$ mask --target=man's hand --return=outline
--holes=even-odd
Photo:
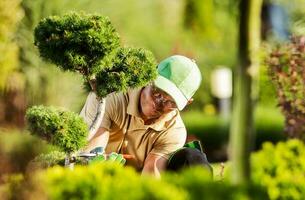
[[[125,164],[126,160],[123,156],[122,154],[118,154],[114,152],[111,153],[107,155],[105,154],[99,155],[95,157],[89,161],[89,164],[99,162],[109,161],[110,162],[115,162],[119,163],[123,165]]]
[[[107,160],[115,162],[118,162],[123,165],[125,164],[126,160],[123,156],[122,154],[118,154],[114,152],[112,152],[112,153],[108,155]]]

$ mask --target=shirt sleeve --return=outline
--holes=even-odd
[[[95,118],[97,111],[97,107],[99,102],[98,101],[94,92],[90,92],[87,97],[85,104],[82,109],[80,113],[80,115],[84,120],[87,124],[89,126],[90,126]]]
[[[90,92],[86,100],[85,104],[82,109],[80,113],[80,115],[84,120],[87,124],[89,126],[91,125],[96,116],[97,112],[98,106],[100,103],[95,93],[94,92]],[[111,125],[111,118],[110,120],[111,112],[113,106],[109,106],[109,103],[107,103],[108,99],[106,97],[102,102],[106,104],[105,109],[106,110],[102,113],[101,113],[103,116],[102,122],[101,122],[100,126],[109,130]]]
[[[150,153],[158,155],[163,157],[167,159],[169,158],[171,153],[184,146],[186,139],[186,130],[183,124],[183,126],[182,126],[174,126],[163,133],[159,133],[162,134],[156,141],[152,150]]]

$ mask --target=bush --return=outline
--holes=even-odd
[[[186,193],[165,182],[160,181],[149,177],[142,177],[130,168],[126,168],[114,163],[105,163],[101,164],[90,165],[85,167],[81,166],[76,166],[72,171],[66,168],[58,167],[51,168],[42,172],[32,181],[36,188],[43,186],[43,192],[48,198],[53,200],[72,199],[90,200],[95,199],[111,199],[115,200],[120,199],[162,199],[166,200],[171,199],[186,199]]]
[[[109,66],[103,69],[97,73],[96,78],[96,92],[99,97],[104,97],[108,94],[115,91],[127,91],[128,88],[134,88],[141,87],[145,85],[149,82],[153,80],[157,77],[157,72],[156,68],[157,64],[155,58],[151,52],[141,48],[119,48]]]
[[[188,199],[192,200],[203,199],[212,199],[216,200],[229,199],[267,199],[266,193],[259,187],[252,185],[239,187],[233,186],[226,182],[216,182],[212,181],[209,173],[203,168],[193,168],[176,174],[170,173],[163,174],[162,179],[158,180],[153,177],[147,176],[142,177],[131,168],[125,168],[114,163],[100,163],[95,165],[83,166],[78,166],[72,171],[66,168],[56,167],[41,172],[32,179],[31,186],[36,190],[29,193],[41,191],[40,195],[52,200],[61,199],[151,199]]]
[[[35,135],[41,138],[45,139],[52,144],[58,147],[63,151],[67,153],[71,153],[78,150],[86,145],[87,142],[86,139],[88,133],[88,129],[87,125],[80,116],[72,112],[67,111],[57,108],[53,107],[37,106],[33,106],[32,108],[28,109],[26,114],[26,118],[30,132]]]
[[[133,88],[143,86],[156,78],[157,74],[157,64],[153,55],[150,51],[139,48],[121,48],[119,42],[119,36],[112,25],[109,19],[100,15],[93,15],[81,13],[70,13],[61,17],[57,16],[48,17],[40,21],[35,30],[35,44],[38,48],[41,57],[50,62],[57,65],[61,69],[81,73],[85,81],[85,86],[90,85],[90,90],[96,91],[97,96],[103,98],[108,94],[113,92],[126,91],[129,87]]]
[[[51,151],[51,152],[43,154],[41,154],[36,157],[35,158],[31,164],[34,164],[34,167],[43,168],[51,167],[57,165],[58,165],[64,166],[65,162],[65,159],[66,155],[64,152],[56,151]]]
[[[271,52],[267,60],[267,64],[269,65],[269,73],[276,87],[279,105],[282,111],[285,116],[285,132],[291,137],[303,138],[305,141],[305,100],[305,89],[304,85],[305,79],[305,36],[296,36],[291,38],[291,42],[287,44],[279,46]]]
[[[251,158],[252,162],[252,178],[254,182],[262,186],[267,188],[269,197],[271,199],[292,199],[296,200],[300,199],[304,199],[305,193],[305,181],[304,177],[305,165],[305,145],[301,141],[295,140],[290,140],[286,142],[281,142],[276,145],[269,143],[265,143],[262,150],[258,152],[253,154]]]
[[[119,37],[113,26],[108,18],[98,15],[94,15],[74,13],[69,13],[62,17],[56,16],[49,17],[42,20],[35,29],[34,35],[35,37],[35,44],[38,48],[41,57],[57,65],[64,70],[78,71],[89,76],[100,70],[101,61],[105,59],[114,50],[119,47]]]
[[[253,185],[234,186],[225,180],[226,181],[215,181],[211,180],[210,174],[206,170],[201,167],[197,167],[191,168],[185,170],[180,174],[168,174],[165,176],[165,180],[171,183],[177,187],[188,192],[189,198],[194,200],[201,199],[207,199],[220,200],[227,199],[225,200],[252,199],[266,199],[266,194],[263,189],[257,186]]]

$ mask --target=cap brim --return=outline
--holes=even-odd
[[[154,82],[155,86],[159,88],[171,96],[174,100],[179,110],[182,110],[186,105],[188,101],[188,100],[176,86],[176,85],[167,79],[162,76],[159,75],[155,80]]]

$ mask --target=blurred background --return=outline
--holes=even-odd
[[[231,112],[233,74],[232,69],[237,65],[238,41],[238,0],[225,1],[219,0],[172,0],[168,1],[160,0],[127,0],[105,0],[101,1],[89,0],[55,0],[51,1],[39,0],[1,0],[0,7],[0,132],[23,132],[26,128],[24,117],[26,109],[34,105],[51,105],[63,107],[78,113],[82,107],[86,97],[86,92],[82,87],[81,77],[76,74],[64,72],[39,58],[37,50],[33,43],[33,31],[35,27],[42,18],[52,15],[62,15],[70,11],[83,11],[89,13],[96,13],[108,16],[121,36],[121,43],[128,46],[143,47],[153,52],[158,61],[174,54],[180,54],[195,59],[201,70],[203,81],[199,90],[195,95],[193,104],[181,113],[188,131],[190,141],[195,138],[200,139],[210,161],[214,162],[225,161],[227,157],[227,150]],[[286,41],[292,33],[305,34],[305,0],[265,0],[261,17],[263,42],[260,56],[263,61],[265,54],[264,46],[277,41]],[[275,143],[284,139],[284,117],[277,106],[276,92],[267,74],[268,68],[261,62],[258,81],[258,87],[253,90],[256,102],[255,119],[255,141],[253,145],[256,150],[260,148],[263,141],[271,141]]]

